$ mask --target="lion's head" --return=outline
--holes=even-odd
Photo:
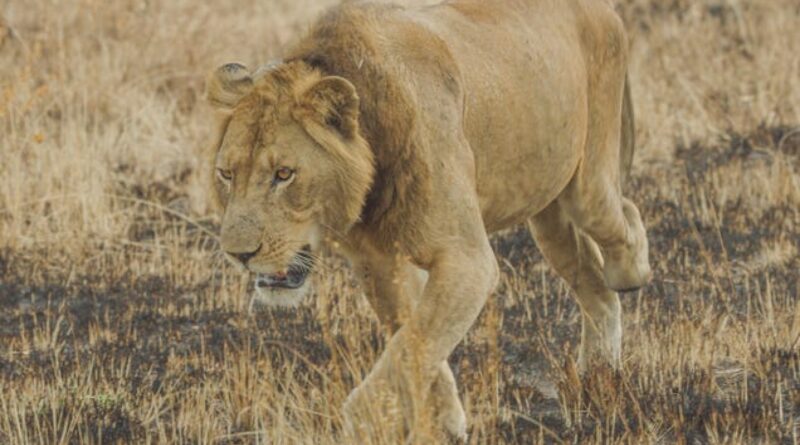
[[[326,234],[341,235],[357,222],[374,174],[372,153],[359,132],[358,123],[359,100],[353,85],[344,78],[323,75],[300,61],[266,68],[250,73],[242,64],[226,64],[212,72],[207,81],[207,96],[211,104],[223,111],[223,120],[214,159],[214,193],[222,210],[221,247],[228,258],[256,274],[257,301],[269,304],[295,305],[308,291],[307,277],[313,266],[314,253]]]

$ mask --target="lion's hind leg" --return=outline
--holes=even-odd
[[[618,185],[611,181],[594,181],[575,178],[568,188],[567,192],[557,199],[577,228],[589,235],[594,242],[599,246],[603,263],[603,275],[608,288],[618,291],[628,291],[635,290],[647,284],[651,275],[648,242],[644,225],[637,207],[629,200],[621,196]],[[594,172],[593,175],[600,176],[603,172]]]
[[[639,212],[634,203],[622,196],[620,181],[620,115],[619,108],[607,110],[596,104],[592,111],[595,116],[589,129],[584,157],[570,183],[557,199],[563,210],[578,229],[588,234],[599,247],[602,255],[605,283],[611,289],[619,291],[634,290],[648,283],[651,273],[646,232]],[[595,97],[595,102],[618,103],[617,98],[601,100]]]
[[[605,284],[601,257],[594,242],[584,233],[577,229],[563,210],[558,202],[554,202],[529,221],[529,228],[539,248],[551,266],[569,285],[576,295],[582,312],[582,329],[578,363],[581,370],[585,370],[591,362],[599,361],[617,368],[620,362],[622,329],[621,324],[621,308],[617,293],[609,289]]]
[[[583,157],[570,183],[557,199],[577,228],[589,235],[600,248],[603,261],[603,273],[607,287],[619,291],[633,290],[647,284],[651,273],[648,257],[648,244],[645,230],[637,207],[622,195],[621,180],[626,172],[622,171],[629,163],[633,148],[633,114],[629,90],[626,85],[627,71],[627,42],[622,24],[612,10],[607,9],[606,20],[598,17],[598,31],[587,50],[595,55],[587,66],[589,71],[588,124]]]

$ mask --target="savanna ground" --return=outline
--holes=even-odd
[[[316,294],[297,310],[249,310],[247,278],[227,265],[216,248],[217,221],[205,198],[205,151],[210,133],[211,111],[202,101],[204,73],[223,61],[240,60],[253,67],[272,58],[330,2],[277,0],[202,3],[187,1],[4,0],[0,2],[0,302],[0,443],[22,444],[97,443],[340,443],[341,405],[348,392],[367,372],[387,339],[341,259],[331,258],[317,279]],[[504,277],[477,323],[451,358],[470,419],[470,443],[800,443],[800,108],[800,4],[795,0],[622,0],[618,8],[631,34],[631,78],[638,121],[636,162],[627,192],[641,208],[649,231],[655,279],[642,291],[623,295],[625,314],[624,365],[620,372],[598,371],[581,380],[573,370],[581,314],[563,283],[547,268],[525,229],[520,228],[494,237]]]

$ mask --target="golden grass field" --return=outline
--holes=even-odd
[[[253,67],[277,56],[332,1],[272,0],[203,3],[184,0],[0,0],[0,444],[132,443],[263,444],[342,444],[340,404],[373,364],[386,339],[343,261],[334,257],[316,279],[316,293],[298,309],[249,310],[248,279],[228,265],[216,247],[217,219],[206,198],[206,151],[211,133],[212,111],[202,100],[204,74],[221,63],[239,60]],[[795,0],[620,0],[617,5],[631,36],[631,79],[637,116],[638,149],[627,194],[639,205],[648,227],[655,278],[642,291],[622,295],[625,310],[624,365],[620,372],[598,371],[581,380],[573,369],[581,315],[566,286],[549,270],[523,227],[493,237],[503,274],[500,285],[451,361],[470,419],[469,444],[594,443],[800,444],[800,4]]]

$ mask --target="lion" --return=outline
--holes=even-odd
[[[526,221],[541,253],[575,293],[583,315],[578,363],[582,371],[595,362],[619,366],[622,334],[619,292],[641,288],[651,277],[646,232],[638,208],[622,194],[622,182],[630,170],[634,147],[633,112],[627,78],[627,38],[621,21],[608,2],[601,0],[498,0],[489,5],[479,0],[457,0],[422,8],[353,2],[333,7],[279,60],[253,72],[238,62],[226,64],[209,74],[206,97],[221,113],[219,136],[214,145],[215,196],[222,209],[221,248],[232,261],[253,272],[259,300],[276,304],[294,304],[309,291],[308,278],[323,240],[333,238],[352,262],[371,305],[392,336],[370,373],[347,399],[344,408],[346,431],[367,437],[392,424],[403,434],[419,434],[425,424],[456,437],[466,437],[467,421],[447,358],[469,329],[498,281],[499,269],[488,238],[491,233]]]

